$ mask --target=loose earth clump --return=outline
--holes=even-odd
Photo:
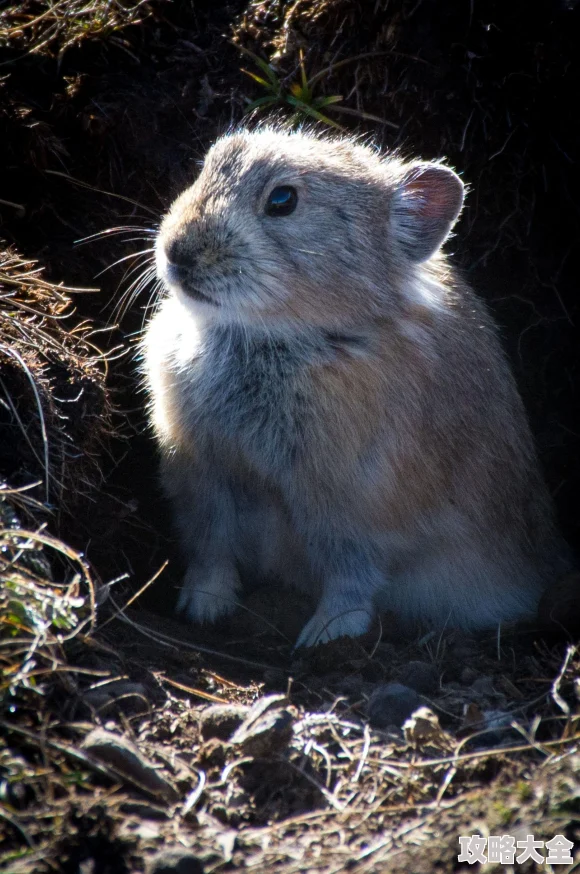
[[[332,124],[370,135],[382,146],[429,158],[446,156],[473,187],[455,242],[456,259],[497,317],[527,406],[565,534],[578,545],[578,438],[573,419],[578,399],[578,306],[574,246],[580,229],[575,188],[579,13],[575,3],[442,5],[435,2],[335,0],[194,3],[23,0],[0,10],[1,224],[0,305],[0,869],[15,873],[258,870],[288,872],[458,871],[459,835],[510,834],[547,841],[556,833],[578,843],[580,786],[578,684],[579,577],[557,581],[541,602],[538,626],[473,636],[450,631],[405,639],[388,614],[362,640],[343,640],[294,655],[290,645],[311,604],[264,589],[249,593],[239,614],[217,629],[192,630],[170,616],[180,575],[156,482],[154,453],[146,433],[133,353],[151,292],[138,284],[150,254],[152,236],[164,209],[190,179],[209,143],[246,111]]]

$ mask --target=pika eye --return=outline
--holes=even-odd
[[[265,214],[272,217],[281,217],[289,215],[296,209],[298,198],[295,188],[288,186],[277,186],[272,191],[268,197],[265,207]]]

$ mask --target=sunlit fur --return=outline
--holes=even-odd
[[[167,293],[145,335],[144,354],[153,426],[163,453],[162,480],[174,506],[188,567],[178,607],[192,620],[211,621],[236,607],[243,576],[299,585],[319,598],[317,610],[300,635],[298,646],[366,632],[377,609],[391,609],[406,623],[483,628],[533,615],[543,587],[567,568],[567,552],[553,524],[551,503],[542,479],[523,407],[488,313],[471,289],[457,277],[440,249],[460,211],[464,189],[457,175],[441,164],[407,163],[346,139],[331,139],[270,128],[224,136],[209,152],[197,181],[177,199],[161,225],[156,244],[157,271]],[[298,193],[297,210],[287,217],[270,217],[263,211],[269,193],[278,185],[292,185]]]

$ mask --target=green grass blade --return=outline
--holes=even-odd
[[[275,72],[269,64],[257,55],[248,49],[238,46],[239,50],[251,58],[262,71],[270,82],[276,89],[280,88],[279,78]]]
[[[269,91],[274,91],[278,92],[271,83],[253,72],[242,68],[241,71],[245,74],[251,78],[257,83],[264,88]]]
[[[344,131],[343,127],[311,106],[296,98],[291,95],[286,95],[286,101],[297,108],[303,113],[331,127]]]
[[[341,102],[343,99],[342,95],[331,95],[333,96],[322,97],[318,98],[313,101],[311,105],[315,108],[319,109],[323,107]]]
[[[256,109],[277,103],[277,98],[272,96],[265,96],[252,101],[246,106],[245,113],[246,115]]]

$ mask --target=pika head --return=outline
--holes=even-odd
[[[444,164],[402,161],[345,139],[320,139],[304,133],[265,129],[254,132],[242,132],[219,140],[208,153],[197,181],[176,200],[162,225],[157,244],[158,273],[168,287],[197,312],[212,320],[271,325],[296,322],[314,326],[356,324],[396,308],[399,290],[416,264],[425,262],[438,251],[459,214],[463,200],[463,184],[456,174]]]

